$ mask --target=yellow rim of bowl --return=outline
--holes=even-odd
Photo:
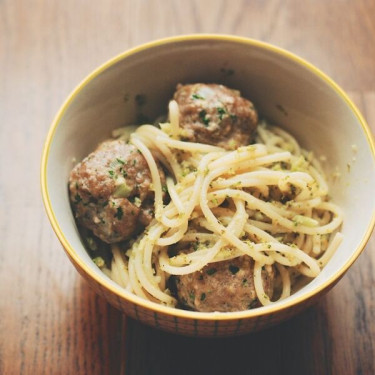
[[[359,256],[369,239],[375,224],[375,212],[373,215],[366,231],[355,251],[342,268],[335,273],[325,282],[311,291],[277,306],[271,305],[258,309],[239,312],[221,313],[208,313],[188,311],[165,306],[144,299],[126,291],[121,291],[120,287],[115,287],[104,278],[99,276],[91,270],[77,254],[64,235],[57,221],[51,206],[47,185],[47,166],[49,153],[52,140],[60,120],[71,103],[82,89],[92,80],[105,70],[125,58],[145,50],[167,44],[184,42],[193,40],[200,41],[208,40],[227,41],[265,49],[281,55],[303,66],[325,81],[346,103],[355,115],[361,125],[371,149],[372,155],[375,160],[375,143],[371,132],[365,120],[356,106],[342,89],[328,76],[310,63],[292,53],[267,43],[243,37],[217,34],[192,34],[161,39],[140,45],[124,52],[111,59],[96,69],[83,80],[72,92],[61,107],[53,121],[45,142],[41,163],[41,183],[42,195],[46,211],[54,231],[66,251],[71,258],[84,272],[109,291],[135,304],[154,311],[169,315],[187,319],[218,320],[234,320],[272,314],[278,311],[284,310],[307,300],[311,297],[322,292],[341,277]]]

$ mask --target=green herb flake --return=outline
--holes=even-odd
[[[207,117],[207,112],[205,110],[201,110],[199,113],[199,116],[201,120],[206,127],[209,125],[209,119]]]
[[[207,275],[211,276],[217,272],[217,269],[215,268],[210,268],[206,271]]]
[[[206,293],[202,293],[200,297],[200,300],[203,301],[204,301],[206,297]]]
[[[134,159],[133,162],[133,166],[135,166],[137,162],[138,161]]]
[[[116,212],[115,217],[119,220],[121,220],[123,216],[123,211],[121,207],[118,207]]]
[[[193,246],[193,250],[196,251],[198,250],[200,243],[201,242],[198,241],[194,242]]]
[[[225,108],[221,107],[218,107],[216,108],[219,116],[219,119],[222,120],[224,115],[228,113],[226,112]]]
[[[135,197],[134,201],[134,205],[138,207],[140,207],[142,203],[141,199],[139,197]]]
[[[237,115],[233,114],[230,114],[230,116],[231,120],[235,122],[237,119]]]
[[[234,275],[239,271],[239,267],[238,267],[234,265],[229,265],[229,267],[228,267],[230,272]]]
[[[115,174],[116,173],[112,170],[109,170],[108,172],[111,177],[114,178]]]
[[[82,200],[81,196],[77,193],[76,194],[74,198],[75,199],[74,203],[77,204],[81,202]]]
[[[198,93],[194,93],[193,95],[192,93],[192,99],[204,100],[205,98],[199,94]]]
[[[190,300],[193,301],[195,300],[195,296],[194,292],[190,292],[189,295]]]
[[[113,195],[116,198],[127,198],[130,194],[132,190],[131,186],[130,188],[126,183],[122,183],[124,184],[119,185],[116,189]]]
[[[125,163],[126,162],[118,158],[116,158],[116,160],[119,164],[124,165]]]
[[[105,262],[103,258],[101,257],[95,257],[94,259],[93,257],[93,261],[99,268],[100,266],[100,268],[105,266]]]
[[[166,185],[163,185],[162,187],[162,191],[166,193],[168,192],[168,189]]]

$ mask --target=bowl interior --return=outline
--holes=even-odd
[[[336,86],[311,66],[285,52],[260,43],[231,38],[196,37],[175,39],[148,45],[124,54],[109,62],[89,76],[75,91],[58,115],[48,154],[46,174],[46,184],[51,207],[61,231],[79,258],[85,262],[90,271],[126,295],[92,263],[80,240],[70,208],[67,191],[68,175],[75,162],[80,160],[96,147],[99,142],[109,137],[112,129],[129,124],[152,121],[167,111],[167,104],[173,93],[177,83],[210,82],[221,83],[240,90],[243,95],[254,102],[260,114],[292,133],[303,147],[313,151],[318,156],[325,156],[328,161],[323,164],[327,173],[333,199],[343,208],[345,216],[343,228],[344,240],[339,249],[318,277],[287,300],[292,300],[305,293],[312,292],[327,282],[356,255],[370,229],[374,213],[375,163],[369,140],[358,114]],[[340,178],[332,178],[336,171],[340,173]],[[285,304],[286,300],[277,304]]]

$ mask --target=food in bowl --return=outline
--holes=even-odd
[[[278,127],[258,119],[258,113],[251,101],[241,96],[239,92],[223,85],[197,83],[178,86],[169,105],[169,118],[154,125],[129,126],[114,130],[113,139],[102,142],[97,149],[75,166],[70,174],[69,185],[70,201],[84,241],[96,264],[110,277],[125,289],[145,299],[166,305],[203,312],[226,312],[247,310],[270,304],[290,296],[304,282],[317,276],[336,250],[343,238],[339,230],[343,220],[341,208],[329,200],[329,189],[319,162],[313,153],[302,149],[292,135]]]

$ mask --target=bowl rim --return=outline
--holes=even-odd
[[[326,290],[341,278],[363,251],[370,237],[375,225],[375,213],[374,211],[364,234],[357,247],[345,264],[323,283],[312,290],[276,306],[272,304],[258,309],[234,312],[203,312],[189,311],[170,307],[143,299],[134,294],[115,286],[108,282],[104,276],[100,276],[90,269],[77,253],[64,235],[53,211],[48,190],[47,177],[47,168],[52,140],[59,124],[68,107],[84,87],[105,70],[122,60],[145,50],[169,44],[193,41],[213,41],[230,42],[260,48],[280,55],[306,68],[325,82],[345,102],[357,119],[361,126],[370,148],[374,161],[375,159],[375,142],[370,129],[362,115],[356,106],[340,86],[318,68],[304,59],[284,49],[265,42],[245,37],[225,34],[188,34],[159,39],[142,44],[129,49],[111,58],[88,74],[71,92],[58,111],[53,120],[49,130],[44,144],[41,161],[41,173],[40,177],[42,197],[46,212],[54,231],[68,256],[77,267],[86,274],[85,276],[93,279],[108,291],[116,295],[117,297],[149,310],[171,316],[185,319],[210,321],[215,320],[233,320],[254,318],[273,314],[290,308],[308,300],[312,297],[321,293]]]

